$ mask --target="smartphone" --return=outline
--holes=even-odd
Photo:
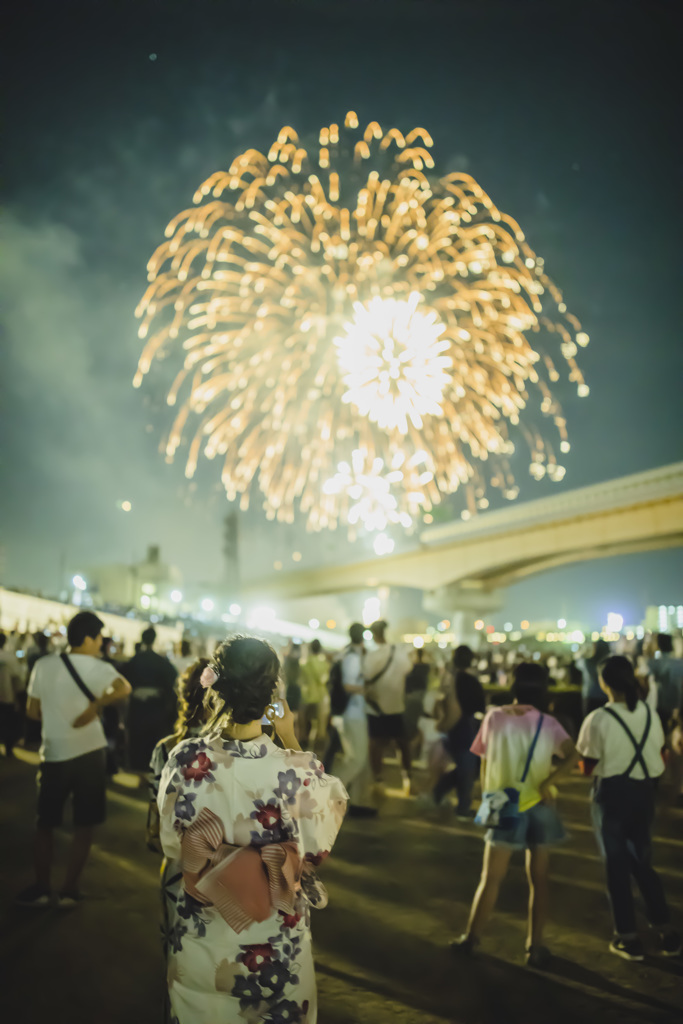
[[[284,707],[281,701],[274,701],[271,706],[273,707],[274,711],[276,717],[280,719],[284,717]],[[263,725],[268,725],[272,724],[271,720],[269,719],[267,715],[264,715],[261,721]]]

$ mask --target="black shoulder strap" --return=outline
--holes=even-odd
[[[392,645],[389,658],[385,665],[379,672],[370,679],[364,681],[366,686],[374,684],[387,670],[392,662],[396,646]]]
[[[83,681],[65,652],[59,656],[76,684],[84,695],[90,702],[94,702],[96,699],[92,692]]]
[[[646,723],[643,735],[640,742],[636,741],[629,727],[620,716],[612,709],[606,705],[601,708],[620,724],[628,736],[634,747],[635,752],[632,761],[627,769],[621,776],[629,777],[637,764],[640,764],[646,779],[651,778],[643,754],[644,747],[649,735],[651,724],[651,713],[649,705],[645,701],[646,715]]]

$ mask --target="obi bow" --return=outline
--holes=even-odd
[[[204,905],[212,905],[235,932],[239,933],[255,922],[265,921],[275,909],[294,915],[296,898],[301,886],[302,861],[296,843],[292,841],[273,843],[259,847],[230,845],[226,842],[222,822],[209,808],[203,808],[194,823],[184,832],[181,842],[181,862],[186,892]]]

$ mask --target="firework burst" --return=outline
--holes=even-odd
[[[530,421],[519,421],[533,388],[539,394],[541,411],[555,423],[561,452],[569,449],[564,416],[550,389],[562,361],[581,395],[588,391],[575,361],[577,346],[589,342],[514,220],[502,212],[469,174],[434,177],[430,134],[418,127],[406,136],[372,122],[362,131],[352,112],[344,123],[323,128],[315,145],[304,146],[292,128],[283,128],[267,156],[251,149],[236,158],[228,171],[215,172],[194,195],[195,207],[176,215],[148,266],[149,286],[136,311],[145,344],[134,383],[139,386],[154,360],[166,356],[180,365],[167,399],[178,411],[164,447],[170,460],[187,438],[186,475],[193,476],[200,455],[222,459],[222,478],[228,498],[247,508],[253,487],[259,486],[267,516],[292,522],[298,507],[310,529],[321,529],[354,519],[406,523],[464,484],[470,508],[485,507],[487,483],[513,498],[517,491],[505,458],[514,450],[508,427],[519,432],[530,447],[532,476],[562,477],[554,450]],[[350,493],[369,481],[384,513],[378,516]]]

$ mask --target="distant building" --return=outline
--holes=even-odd
[[[85,571],[89,590],[99,603],[122,608],[134,608],[146,612],[172,616],[178,614],[182,583],[182,575],[179,569],[161,561],[159,545],[149,545],[145,560],[132,565],[116,564],[93,566]]]

